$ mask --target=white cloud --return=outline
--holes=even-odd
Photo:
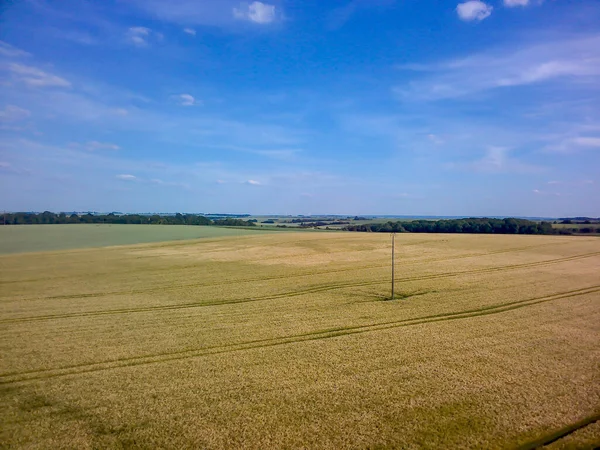
[[[445,143],[445,141],[441,138],[438,136],[434,134],[430,134],[427,136],[430,141],[437,145],[441,145]]]
[[[0,174],[21,175],[29,175],[31,174],[31,170],[24,168],[20,167],[16,167],[12,164],[8,162],[4,161],[0,161]]]
[[[586,136],[578,136],[574,137],[571,137],[560,140],[557,144],[547,146],[545,150],[552,152],[563,153],[573,153],[580,150],[591,149],[600,149],[600,137]]]
[[[129,113],[127,109],[121,108],[115,108],[111,110],[111,112],[112,114],[120,116],[127,116]]]
[[[540,172],[545,169],[543,167],[530,164],[524,162],[515,157],[510,155],[511,149],[506,147],[490,146],[487,149],[484,157],[480,159],[468,162],[454,163],[448,164],[447,167],[451,169],[458,169],[481,173],[523,173],[523,174]]]
[[[82,45],[97,45],[101,43],[100,39],[94,37],[86,32],[71,30],[58,29],[49,31],[52,36],[57,38],[62,39],[76,43]]]
[[[161,180],[163,179],[154,178],[147,181],[151,184],[152,184],[164,187],[177,187],[186,189],[190,189],[190,185],[186,183],[176,182],[172,182]]]
[[[530,0],[503,0],[504,6],[511,8],[509,7],[527,6],[530,2]]]
[[[548,181],[547,184],[550,185],[554,185],[575,186],[590,185],[594,184],[594,181],[589,179],[584,179],[586,180],[568,181],[567,182],[561,181]]]
[[[153,31],[146,27],[142,27],[138,26],[139,27],[130,27],[126,34],[127,37],[130,42],[137,46],[146,46],[148,43],[148,39]]]
[[[11,105],[7,105],[4,110],[0,110],[0,122],[14,122],[22,120],[28,118],[31,114],[29,110],[21,108],[17,106]]]
[[[354,17],[359,15],[363,10],[370,9],[379,9],[381,11],[395,4],[395,0],[352,0],[345,2],[336,2],[339,3],[344,3],[342,6],[336,7],[329,12],[327,19],[327,25],[329,29],[335,30],[340,28]]]
[[[116,175],[116,178],[120,180],[127,181],[134,181],[138,178],[133,175],[129,174],[118,174],[120,175]]]
[[[89,141],[91,142],[87,142],[84,146],[87,150],[91,151],[100,150],[119,150],[120,148],[118,145],[110,143],[106,143],[95,141]]]
[[[233,15],[236,19],[240,19],[249,21],[260,24],[268,24],[276,20],[276,6],[263,3],[258,1],[255,1],[249,4],[241,4],[240,7],[233,8]]]
[[[486,156],[482,159],[476,163],[476,168],[482,169],[485,171],[497,171],[501,170],[506,167],[507,154],[509,149],[502,147],[495,147],[493,146],[488,148]]]
[[[30,54],[29,53],[15,47],[3,41],[0,41],[0,55],[2,55],[6,57],[21,57],[30,56]]]
[[[578,137],[572,139],[572,143],[579,146],[588,147],[600,147],[600,137]]]
[[[492,6],[478,0],[471,0],[466,2],[458,4],[456,8],[457,13],[460,19],[464,21],[480,21],[485,19],[491,15],[493,8]]]
[[[255,148],[246,146],[234,145],[218,144],[216,145],[208,145],[210,147],[218,149],[235,151],[257,155],[277,160],[289,161],[294,159],[297,155],[303,151],[301,148],[273,148],[269,149],[261,148]]]
[[[164,0],[129,0],[128,4],[135,6],[155,19],[174,23],[179,25],[181,29],[186,28],[194,29],[196,25],[237,29],[242,21],[247,21],[258,24],[274,23],[283,19],[282,1],[268,0],[178,0],[169,2]],[[390,0],[376,0],[378,3],[382,1],[392,1]],[[375,0],[360,0],[362,2]]]
[[[184,28],[184,33],[194,36],[196,35],[196,31],[194,29],[190,28]]]
[[[532,192],[537,195],[541,195],[545,196],[549,195],[559,197],[564,195],[558,192],[552,192],[544,191],[537,189],[533,189]]]
[[[280,149],[276,150],[256,150],[252,153],[269,158],[280,160],[291,160],[301,151],[296,149]]]
[[[246,184],[257,186],[262,184],[258,181],[250,179],[251,180],[247,180]]]
[[[569,78],[593,85],[597,85],[597,78],[600,74],[600,34],[566,39],[562,39],[527,45],[520,44],[519,48],[506,48],[499,51],[490,51],[436,64],[402,65],[402,69],[419,67],[418,77],[403,86],[397,86],[392,90],[403,99],[432,100],[456,98],[487,90],[529,85],[562,78]],[[563,83],[560,88],[568,88],[569,84]]]
[[[71,83],[63,78],[45,72],[35,67],[14,63],[12,63],[7,66],[9,70],[17,80],[29,86],[36,87],[70,87]]]
[[[192,106],[201,104],[201,101],[195,99],[192,95],[185,93],[184,94],[180,94],[175,96],[174,97],[179,104],[183,106]]]
[[[140,35],[144,36],[148,36],[149,35],[151,31],[149,28],[145,27],[141,27],[137,26],[139,27],[131,27],[129,28],[129,32]]]

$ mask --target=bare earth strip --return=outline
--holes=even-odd
[[[385,301],[389,294],[389,236],[382,234],[336,233],[276,233],[128,246],[0,256],[0,401],[0,446],[19,448],[495,448],[592,448],[600,442],[597,423],[587,423],[600,412],[600,241],[596,238],[551,236],[397,235],[397,300]]]

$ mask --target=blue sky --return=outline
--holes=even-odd
[[[600,215],[600,3],[596,0],[496,0],[463,2],[440,0],[270,0],[246,2],[235,0],[148,0],[62,1],[20,0],[0,5],[0,170],[1,208],[8,210],[66,210],[322,214],[489,215],[546,216]]]

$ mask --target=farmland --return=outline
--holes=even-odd
[[[259,232],[263,230],[247,230],[236,228],[197,226],[124,225],[78,225],[34,225],[6,226],[0,227],[0,254],[39,251],[47,251],[73,249],[85,247],[100,247],[155,242],[234,236]]]
[[[596,237],[500,235],[397,234],[396,299],[390,302],[390,237],[385,233],[269,233],[226,229],[227,235],[168,242],[116,242],[136,245],[76,249],[42,248],[53,252],[16,253],[21,250],[41,250],[24,239],[2,244],[5,255],[0,256],[0,403],[0,446],[14,448],[301,448],[514,448],[544,444],[556,431],[580,423],[580,428],[550,444],[550,448],[585,448],[600,444],[600,429],[594,420],[600,411],[600,240]],[[58,225],[59,229],[75,229],[82,225]]]

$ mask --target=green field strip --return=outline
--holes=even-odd
[[[120,224],[36,224],[34,225],[21,225],[2,227],[0,231],[0,254],[4,256],[28,254],[55,254],[61,252],[78,252],[92,249],[125,247],[158,244],[167,245],[186,245],[194,241],[206,240],[217,241],[224,238],[229,239],[260,234],[265,235],[272,234],[274,230],[257,227],[240,228],[210,225],[206,226],[190,225],[154,225]]]
[[[547,296],[489,306],[481,308],[446,314],[442,314],[357,326],[336,328],[277,338],[250,341],[242,343],[171,352],[106,361],[95,363],[83,363],[78,365],[49,369],[43,369],[12,373],[0,374],[0,385],[7,385],[24,382],[42,380],[50,378],[74,375],[112,369],[165,362],[252,349],[264,348],[307,341],[318,340],[416,325],[453,320],[463,319],[500,313],[551,301],[600,292],[600,285],[563,292]]]
[[[110,310],[100,310],[81,312],[23,317],[0,320],[0,323],[15,323],[81,317],[137,313],[156,311],[194,308],[215,306],[280,299],[353,287],[368,286],[387,283],[390,279],[385,279],[348,283],[329,284],[285,293],[266,296],[207,302],[198,302],[170,305],[164,305],[133,308],[126,308]],[[493,273],[500,271],[537,267],[597,256],[600,252],[595,252],[586,254],[536,262],[470,270],[466,271],[442,273],[402,278],[396,278],[397,282],[407,282],[440,279],[465,275]],[[146,290],[134,290],[124,291],[122,295],[130,295],[140,293],[160,292],[168,289],[153,288]],[[185,284],[185,287],[201,287],[202,284]],[[180,285],[169,290],[181,289]],[[215,283],[218,285],[223,283]]]

